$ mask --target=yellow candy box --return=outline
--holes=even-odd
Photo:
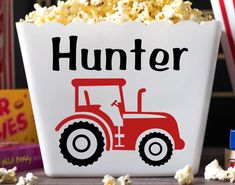
[[[19,90],[0,90],[0,141],[17,141],[27,143],[38,143],[33,114],[28,90],[26,89],[21,89]]]

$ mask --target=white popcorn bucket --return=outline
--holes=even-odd
[[[220,37],[220,24],[215,21],[200,25],[193,22],[187,21],[174,25],[161,22],[152,24],[147,26],[137,22],[132,22],[121,25],[110,23],[102,23],[91,25],[80,23],[74,23],[66,26],[56,23],[49,23],[39,26],[27,23],[17,23],[17,29],[28,82],[45,171],[47,175],[55,177],[62,176],[102,176],[106,174],[114,175],[129,174],[133,176],[167,176],[172,175],[180,168],[187,164],[192,164],[194,173],[198,172],[206,124]]]
[[[235,91],[235,0],[211,0],[211,2],[214,14],[216,20],[222,22],[222,29],[221,42],[227,66],[227,67],[230,77],[234,93]]]

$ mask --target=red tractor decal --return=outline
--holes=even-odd
[[[174,117],[167,113],[161,112],[142,112],[142,95],[146,92],[146,88],[141,88],[137,94],[137,111],[131,112],[126,111],[124,100],[123,87],[126,83],[126,79],[116,78],[112,78],[108,79],[75,79],[71,81],[75,89],[75,114],[68,117],[61,121],[54,130],[59,131],[63,126],[69,125],[63,131],[61,135],[60,143],[59,147],[63,156],[68,162],[78,166],[84,166],[91,165],[100,158],[104,150],[121,150],[132,151],[137,149],[142,160],[149,165],[154,166],[159,166],[168,162],[173,153],[173,149],[178,150],[182,150],[186,144],[184,142],[180,137],[178,126]],[[105,106],[94,101],[98,99],[91,101],[91,94],[97,92],[93,89],[89,92],[89,88],[94,88],[95,87],[113,87],[117,89],[118,99],[114,99],[109,103],[107,107],[112,110],[116,110],[117,115],[105,112],[106,111],[101,108]],[[122,123],[118,125],[112,117],[115,116],[119,116]],[[101,97],[105,100],[106,97]],[[83,97],[83,102],[81,101]]]

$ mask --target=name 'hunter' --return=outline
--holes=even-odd
[[[142,55],[146,54],[146,50],[142,46],[142,39],[135,39],[133,42],[134,48],[128,51],[122,49],[114,48],[107,48],[103,50],[99,49],[95,49],[92,51],[90,51],[86,48],[82,48],[80,51],[81,58],[80,59],[81,65],[84,69],[89,70],[101,71],[102,70],[113,70],[113,62],[119,62],[119,70],[127,70],[128,54],[129,51],[131,56],[133,54],[135,59],[134,62],[134,70],[141,70],[142,66],[142,62],[148,62],[151,69],[155,71],[165,71],[170,69],[169,64],[170,54],[173,61],[173,70],[179,71],[181,66],[181,59],[184,53],[189,51],[187,48],[174,48],[169,52],[161,48],[156,48],[152,50],[149,56],[148,61],[142,61]],[[60,58],[67,58],[69,63],[69,70],[77,70],[77,62],[80,60],[77,60],[77,48],[78,36],[70,36],[69,41],[70,51],[66,53],[61,52],[60,48],[60,44],[61,38],[57,37],[52,38],[53,54],[53,64],[52,69],[55,71],[60,71]],[[92,52],[93,58],[88,58],[89,52]],[[118,61],[113,59],[114,54],[118,56]],[[105,57],[105,61],[102,61],[100,57],[104,55]],[[105,62],[103,68],[102,67],[103,62]],[[94,62],[87,62],[91,60]]]

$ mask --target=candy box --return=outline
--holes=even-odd
[[[233,0],[211,0],[211,2],[215,18],[217,20],[222,22],[222,30],[221,41],[225,58],[233,89],[234,93],[235,91],[235,1]]]
[[[0,141],[14,141],[28,143],[38,143],[38,139],[36,131],[33,113],[28,90],[26,89],[15,89],[13,90],[0,90]]]
[[[17,29],[28,82],[45,171],[48,176],[64,176],[68,177],[77,176],[95,176],[129,174],[133,176],[160,176],[173,175],[178,169],[187,164],[192,164],[194,173],[198,172],[206,124],[220,37],[220,24],[215,21],[202,24],[186,21],[174,25],[162,22],[146,25],[136,22],[131,22],[120,25],[106,22],[90,25],[82,23],[74,23],[65,26],[57,23],[49,23],[38,26],[28,23],[17,23]]]
[[[17,167],[17,171],[24,171],[29,170],[42,168],[43,167],[42,162],[39,145],[37,144],[29,144],[17,142],[1,142],[0,145],[0,164],[2,168],[10,169],[16,166]]]

